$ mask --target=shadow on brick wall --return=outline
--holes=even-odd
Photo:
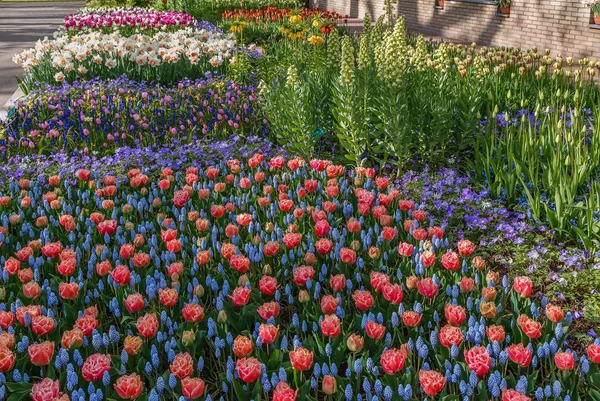
[[[470,16],[474,15],[470,9],[475,6],[471,3],[462,3],[458,2],[451,5],[451,9],[446,8],[444,11],[438,10],[433,8],[434,0],[430,4],[424,5],[422,1],[415,0],[408,2],[403,2],[399,10],[400,14],[405,16],[406,25],[409,31],[434,37],[441,38],[467,44],[473,42],[480,44],[486,45],[491,43],[496,35],[501,32],[502,25],[492,18],[484,22],[480,21],[474,26],[469,26],[469,21],[461,20],[460,16],[465,15]],[[427,22],[422,22],[416,16],[429,15]],[[468,34],[456,34],[451,32],[465,30]],[[476,6],[485,7],[493,7],[488,5],[478,5]]]
[[[318,6],[320,9],[324,9],[336,11],[342,14],[347,14],[349,18],[363,18],[366,11],[372,16],[376,16],[381,15],[383,11],[378,9],[373,3],[373,1],[355,0],[318,0]],[[308,5],[314,6],[316,2],[314,0],[310,0]]]
[[[407,29],[412,32],[465,44],[475,42],[479,45],[505,46],[527,48],[537,47],[541,51],[548,47],[554,54],[561,53],[565,56],[600,58],[598,30],[590,29],[590,11],[581,4],[579,0],[517,0],[513,2],[509,19],[497,15],[495,5],[458,1],[449,5],[450,0],[446,0],[445,10],[434,9],[435,0],[402,0],[395,3],[396,14],[404,15]],[[376,20],[384,11],[385,0],[310,0],[311,5],[318,1],[319,8],[331,10],[346,14],[351,18],[363,18],[366,11]],[[355,30],[360,30],[359,24],[354,24]]]
[[[541,0],[521,0],[512,4],[510,18],[497,17],[495,6],[457,2],[448,6],[443,11],[432,8],[435,0],[411,0],[400,3],[399,13],[405,15],[407,29],[413,32],[466,44],[475,42],[479,45],[494,45],[515,46],[525,48],[537,47],[541,50],[547,48],[564,55],[576,53],[580,57],[592,56],[590,49],[573,49],[573,34],[579,34],[588,29],[585,23],[579,26],[580,20],[565,20],[564,15],[574,15],[572,1],[553,2],[549,4]]]

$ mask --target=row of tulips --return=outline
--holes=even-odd
[[[435,225],[427,211],[411,200],[403,199],[386,178],[365,167],[350,171],[327,160],[255,156],[247,160],[225,159],[205,169],[132,169],[125,175],[98,175],[82,168],[75,177],[51,176],[44,180],[15,180],[0,198],[0,263],[3,267],[0,312],[0,398],[30,396],[34,400],[172,399],[315,400],[327,397],[339,400],[560,400],[600,400],[600,341],[578,352],[569,348],[570,313],[534,294],[533,282],[525,275],[510,279],[490,269],[471,241],[446,238],[446,228]]]
[[[334,11],[322,10],[315,8],[303,8],[299,9],[271,7],[254,9],[238,8],[224,10],[221,16],[222,21],[233,20],[240,18],[253,22],[281,22],[287,20],[292,16],[300,18],[304,20],[311,20],[315,18],[330,20],[337,23],[347,19],[348,17]]]
[[[64,29],[70,32],[89,31],[95,31],[99,30],[108,32],[114,30],[119,30],[123,32],[137,33],[149,31],[175,30],[187,27],[192,25],[196,22],[194,18],[188,14],[179,12],[159,11],[154,9],[138,8],[122,8],[90,9],[84,8],[73,14],[69,15],[64,18]]]

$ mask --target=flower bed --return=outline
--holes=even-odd
[[[337,399],[422,399],[426,397],[517,400],[540,399],[597,399],[599,392],[600,341],[578,356],[563,345],[573,317],[555,305],[532,298],[533,283],[523,275],[512,281],[491,270],[468,239],[456,242],[430,220],[430,214],[417,203],[402,198],[388,180],[363,167],[349,174],[344,167],[321,160],[270,158],[255,155],[246,161],[224,160],[209,168],[166,168],[156,177],[144,165],[117,176],[83,170],[68,175],[13,182],[0,201],[3,274],[0,361],[3,394],[40,396],[45,392],[79,401],[88,397],[135,399],[144,392],[150,400],[228,396],[236,399],[317,400],[331,394]]]
[[[373,27],[366,17],[363,35],[350,37],[335,26],[342,16],[317,10],[276,8],[262,0],[234,4],[229,0],[157,2],[158,9],[179,8],[187,13],[140,9],[85,10],[66,19],[65,29],[15,58],[27,71],[23,86],[28,92],[0,128],[0,400],[100,401],[105,400],[352,400],[525,401],[529,400],[600,401],[600,342],[598,332],[600,269],[597,236],[600,185],[598,179],[598,89],[593,80],[600,63],[517,49],[481,48],[407,38],[402,17],[390,28],[382,16]],[[337,161],[359,165],[379,164],[385,173],[399,172],[396,179],[376,175],[381,170],[340,166]],[[313,159],[325,150],[336,162]],[[217,18],[195,20],[186,13]],[[408,165],[422,170],[401,174]],[[577,236],[588,251],[567,237]],[[260,46],[239,47],[257,40]],[[460,166],[460,173],[443,167]]]
[[[106,33],[99,32],[81,33],[71,37],[63,32],[58,34],[54,40],[45,39],[37,42],[35,48],[25,51],[14,57],[13,61],[25,69],[25,78],[22,85],[27,93],[34,82],[58,83],[98,77],[107,78],[115,78],[125,75],[131,79],[142,81],[159,81],[163,83],[174,83],[185,78],[193,79],[204,76],[206,71],[214,71],[229,58],[236,47],[235,36],[231,34],[225,35],[216,31],[199,30],[190,27],[173,32],[157,32],[151,36],[139,33],[124,37],[120,32]]]
[[[94,152],[85,151],[59,152],[48,155],[19,155],[10,158],[0,165],[0,188],[6,189],[12,181],[23,179],[34,179],[41,176],[50,175],[62,175],[73,178],[78,169],[89,169],[103,175],[115,175],[122,176],[131,169],[140,166],[147,166],[152,175],[158,175],[162,169],[169,167],[180,170],[184,165],[202,169],[214,164],[214,160],[227,160],[231,158],[250,158],[257,150],[266,156],[280,154],[287,155],[286,151],[266,140],[264,135],[256,136],[243,136],[233,135],[224,140],[204,139],[195,140],[185,143],[174,139],[164,144],[145,147],[136,146],[132,147],[119,147],[107,155],[101,156]],[[68,183],[73,184],[77,181],[67,179]]]
[[[66,16],[64,22],[64,27],[68,32],[75,33],[83,31],[101,31],[106,33],[117,30],[125,34],[129,32],[130,34],[144,32],[173,31],[193,25],[196,21],[193,17],[185,13],[141,8],[126,8],[90,9],[84,8],[73,14]]]
[[[505,198],[511,204],[526,203],[535,218],[546,220],[559,237],[569,236],[577,239],[589,250],[600,249],[600,164],[600,132],[595,121],[599,117],[590,110],[577,107],[570,109],[559,103],[540,112],[523,110],[513,113],[501,113],[481,122],[483,132],[476,137],[475,170],[479,179]],[[492,147],[502,150],[491,155],[486,152]]]
[[[600,301],[597,296],[597,289],[600,284],[600,252],[593,253],[584,250],[573,242],[557,240],[555,231],[533,219],[524,200],[516,209],[509,209],[503,200],[494,199],[489,190],[478,188],[475,180],[452,169],[445,168],[435,172],[426,169],[420,173],[408,172],[394,182],[404,196],[417,201],[431,212],[432,217],[448,228],[448,235],[462,237],[466,234],[482,248],[482,254],[489,254],[489,260],[495,270],[511,275],[528,275],[533,281],[537,298],[545,297],[573,312],[576,320],[580,320],[585,314],[594,322],[594,316],[600,316]],[[596,339],[594,329],[600,327],[597,323],[593,327],[580,321],[579,332],[570,337],[569,341],[577,341],[587,334]]]
[[[226,21],[241,18],[251,22],[280,22],[288,19],[293,15],[297,16],[305,20],[312,20],[316,17],[321,19],[330,20],[334,22],[341,22],[348,17],[333,11],[322,10],[310,8],[303,8],[299,9],[270,7],[265,8],[251,9],[244,8],[226,9],[221,15],[222,20]]]
[[[226,29],[237,34],[243,40],[253,43],[269,44],[287,37],[293,40],[303,39],[309,31],[313,30],[313,36],[321,38],[319,45],[324,44],[323,35],[329,34],[342,21],[347,22],[347,18],[335,12],[304,8],[299,9],[268,7],[256,9],[237,8],[232,10],[227,8],[221,15],[222,21],[221,25]]]
[[[43,86],[33,92],[24,100],[18,103],[11,119],[0,124],[3,134],[0,138],[0,154],[4,157],[18,153],[32,153],[79,150],[107,152],[118,146],[145,146],[171,141],[176,139],[190,141],[195,138],[223,139],[233,135],[266,134],[267,126],[257,109],[257,97],[255,88],[238,85],[231,81],[218,79],[209,75],[204,79],[179,81],[173,88],[153,83],[136,82],[123,77],[113,80],[94,80],[58,86]]]

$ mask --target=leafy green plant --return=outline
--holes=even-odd
[[[271,132],[276,142],[298,154],[307,157],[311,157],[315,151],[315,145],[325,133],[327,123],[323,114],[324,110],[320,105],[324,97],[322,91],[327,86],[322,84],[325,79],[322,75],[304,71],[299,78],[297,68],[293,65],[288,68],[286,79],[281,76],[279,80],[268,86],[263,85],[262,95],[264,100],[265,114],[273,128]]]
[[[598,166],[600,162],[600,130],[595,122],[591,125],[581,106],[581,89],[571,92],[558,90],[548,96],[543,92],[539,92],[539,102],[533,115],[524,113],[514,122],[507,111],[497,118],[496,111],[492,114],[492,120],[480,137],[475,148],[476,171],[484,171],[485,179],[492,191],[507,198],[514,205],[521,196],[525,196],[535,218],[546,219],[559,236],[570,234],[581,241],[588,249],[597,249],[600,231],[598,225]]]

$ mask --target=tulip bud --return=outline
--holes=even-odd
[[[194,287],[194,292],[193,290],[194,295],[199,296],[197,297],[202,297],[204,294],[204,289],[202,285],[199,284]]]
[[[269,264],[265,264],[263,267],[263,274],[270,275],[272,274],[272,269],[270,265]]]
[[[11,225],[16,225],[20,223],[21,221],[21,219],[20,215],[16,214],[14,214],[10,216],[9,220]]]
[[[310,297],[309,293],[305,290],[301,290],[299,293],[298,298],[301,303],[307,303],[310,301]]]
[[[146,196],[148,193],[148,189],[144,187],[142,188],[141,188],[140,192],[142,196]]]
[[[106,246],[101,244],[96,246],[96,255],[99,256],[101,255],[105,247]]]
[[[430,240],[426,240],[423,244],[423,250],[426,251],[430,251],[432,247],[432,242]]]
[[[190,211],[189,213],[188,211],[187,217],[188,221],[193,222],[194,222],[200,217],[198,211]]]
[[[495,283],[499,283],[500,279],[499,273],[495,271],[489,271],[486,276],[486,281],[488,282],[492,281]]]
[[[331,395],[337,392],[337,386],[336,379],[332,376],[326,375],[328,376],[324,376],[322,386],[324,394]]]
[[[351,242],[350,247],[352,249],[355,251],[359,251],[362,247],[360,241],[356,240],[355,240]]]
[[[196,336],[193,330],[187,330],[182,333],[182,344],[187,347],[191,346],[195,343]]]
[[[160,198],[154,198],[152,202],[152,207],[155,208],[159,208],[162,204],[162,202]]]
[[[37,239],[39,240],[33,240],[28,243],[28,246],[32,248],[34,252],[38,252],[41,248],[42,247],[41,240]]]
[[[122,210],[124,214],[128,214],[133,212],[133,206],[128,204],[124,204],[122,207]]]
[[[364,337],[361,336],[356,334],[351,334],[347,340],[346,344],[348,349],[352,352],[360,352],[362,349],[364,345]]]
[[[305,263],[309,265],[313,265],[315,264],[317,260],[315,254],[310,252],[307,252],[305,255],[304,259]]]
[[[6,297],[6,289],[4,287],[0,287],[0,300],[4,300]]]
[[[259,235],[255,235],[252,239],[252,244],[256,246],[260,244],[261,242],[261,237]]]
[[[221,310],[218,315],[217,319],[218,323],[226,323],[228,318],[226,312],[223,310]]]
[[[417,287],[418,279],[416,276],[410,276],[406,278],[406,284],[407,288],[412,289]]]
[[[274,224],[270,222],[266,222],[268,223],[265,223],[265,228],[264,228],[266,233],[272,233],[274,229]]]
[[[145,244],[145,240],[142,234],[136,234],[134,238],[133,243],[135,247],[140,247]]]
[[[370,258],[375,260],[380,258],[381,254],[381,250],[379,248],[375,247],[370,247],[368,251],[368,254]]]
[[[238,280],[238,285],[243,287],[243,286],[247,285],[246,284],[249,280],[247,275],[245,274],[244,274],[240,276]]]
[[[484,269],[486,265],[486,261],[481,257],[479,256],[475,256],[472,262],[476,269],[480,271]]]

